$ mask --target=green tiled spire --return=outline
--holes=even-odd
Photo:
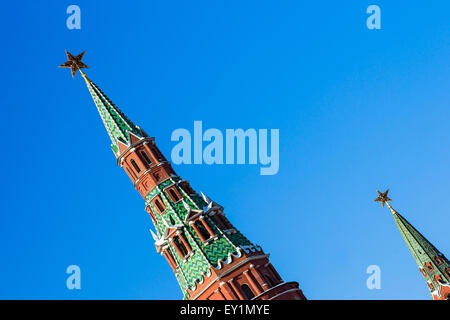
[[[127,145],[131,145],[129,133],[131,132],[137,136],[142,138],[144,134],[139,127],[134,124],[106,95],[102,92],[100,88],[82,73],[83,77],[84,77],[89,90],[96,105],[112,143],[111,147],[117,154],[119,150],[118,145],[118,140]]]
[[[144,135],[140,128],[133,123],[102,91],[99,87],[83,74],[86,83],[99,112],[112,143],[111,146],[116,153],[120,150],[117,145],[119,140],[125,144],[130,145],[130,138],[129,134],[130,132],[142,138]]]
[[[402,216],[388,204],[388,205],[392,212],[396,223],[402,236],[422,273],[426,280],[432,296],[438,294],[439,294],[441,285],[450,285],[450,278],[448,274],[450,266],[449,262],[445,256]],[[437,280],[442,278],[442,281]]]
[[[89,79],[87,77],[81,69],[89,67],[81,61],[85,51],[75,56],[73,55],[66,50],[68,61],[67,61],[58,67],[70,68],[73,78],[78,70],[85,80],[89,90],[96,105],[112,143],[111,147],[117,156],[119,153],[119,141],[128,146],[131,145],[130,136],[131,132],[139,138],[141,138],[145,135],[139,127],[137,126],[129,119],[125,115],[101,90],[100,88]]]
[[[382,206],[387,205],[391,211],[398,228],[404,240],[407,245],[428,285],[431,294],[433,298],[439,297],[443,286],[450,286],[450,265],[448,259],[400,214],[387,202],[392,200],[386,196],[388,192],[382,193],[378,191],[379,196],[375,201],[381,202]]]

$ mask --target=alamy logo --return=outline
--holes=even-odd
[[[202,121],[194,121],[193,139],[190,132],[186,129],[181,128],[174,130],[171,136],[171,141],[175,141],[179,142],[173,148],[171,154],[171,161],[175,164],[200,164],[204,163],[209,165],[214,164],[245,164],[248,157],[248,164],[259,164],[265,166],[260,168],[260,175],[274,175],[278,173],[279,167],[279,129],[270,129],[270,156],[268,146],[268,129],[248,129],[244,131],[243,129],[226,129],[225,134],[225,150],[224,147],[224,136],[220,130],[211,128],[203,132]],[[203,148],[203,142],[209,143]]]
[[[68,5],[66,12],[68,14],[72,14],[67,18],[66,22],[66,25],[69,30],[77,29],[81,29],[81,11],[79,6],[75,5],[70,5],[69,7]]]
[[[80,290],[81,288],[81,271],[79,266],[77,265],[71,265],[67,267],[66,272],[66,273],[71,275],[66,279],[66,285],[69,290],[77,289]]]
[[[371,265],[367,267],[366,273],[371,275],[367,278],[366,283],[366,285],[369,290],[377,289],[381,289],[381,270],[379,266],[377,265]]]
[[[376,30],[382,29],[381,28],[381,10],[379,6],[375,5],[371,5],[367,8],[366,13],[368,14],[372,14],[367,18],[366,25],[369,30],[377,29]]]

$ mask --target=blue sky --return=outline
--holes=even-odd
[[[247,237],[271,254],[271,261],[284,279],[297,281],[309,299],[429,299],[428,289],[388,210],[373,202],[377,189],[391,188],[392,205],[445,254],[449,254],[448,222],[449,164],[450,38],[449,1],[298,1],[194,2],[130,1],[126,2],[94,1],[4,2],[0,16],[0,28],[4,45],[1,54],[0,132],[3,139],[0,230],[0,299],[181,299],[181,291],[166,261],[156,253],[148,228],[153,227],[142,200],[124,172],[116,165],[110,142],[87,89],[79,74],[73,81],[68,70],[56,68],[65,61],[65,48],[76,54],[86,49],[84,62],[92,68],[86,72],[127,115],[149,133],[168,157],[174,144],[169,137],[176,128],[193,129],[193,120],[202,120],[204,128],[268,128],[280,129],[280,171],[274,176],[259,176],[259,165],[177,165],[176,172],[225,207],[228,217]],[[372,3],[381,7],[382,30],[366,29],[366,8]],[[81,6],[81,30],[66,29],[66,7],[73,3]],[[65,269],[72,264],[81,266],[81,290],[67,290]],[[366,289],[366,268],[370,265],[381,266],[381,290]]]

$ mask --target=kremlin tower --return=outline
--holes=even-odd
[[[112,143],[111,147],[117,159],[117,164],[124,169],[136,189],[144,199],[147,212],[154,224],[156,232],[151,231],[155,243],[156,251],[166,259],[181,288],[185,300],[305,300],[297,282],[284,282],[269,260],[269,254],[265,253],[262,248],[249,240],[229,221],[224,212],[224,208],[203,194],[199,194],[191,188],[188,182],[177,175],[165,157],[158,148],[153,137],[149,137],[140,127],[136,125],[82,72],[81,68],[89,68],[81,60],[84,53],[74,56],[66,51],[69,60],[60,66],[70,68],[73,76],[79,70],[84,79],[99,112]],[[441,274],[442,279],[448,280],[448,275]],[[443,262],[448,268],[448,261],[442,257]],[[438,262],[432,260],[433,268]]]
[[[388,203],[392,201],[388,196],[388,190],[383,193],[378,190],[378,197],[373,201],[381,202],[381,206],[387,205],[392,213],[395,221],[403,238],[406,243],[418,266],[421,273],[426,281],[433,300],[450,300],[450,265],[448,259],[436,248],[418,231]]]

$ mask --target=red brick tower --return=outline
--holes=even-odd
[[[128,119],[122,111],[82,72],[81,68],[88,68],[81,60],[84,52],[75,57],[67,52],[68,61],[60,67],[70,67],[73,75],[80,70],[95,103],[112,142],[112,148],[117,160],[117,164],[124,169],[136,189],[145,200],[146,210],[154,223],[156,232],[151,231],[157,252],[166,258],[180,285],[185,300],[305,300],[297,282],[284,282],[269,260],[269,254],[264,253],[261,247],[251,242],[234,227],[224,214],[224,208],[203,194],[199,194],[192,189],[187,181],[179,177],[156,145],[154,137],[149,137],[144,131]]]

